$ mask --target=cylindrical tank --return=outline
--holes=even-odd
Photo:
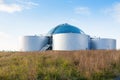
[[[21,43],[22,41],[21,45],[22,43],[21,47],[21,51],[40,51],[48,42],[48,38],[45,36],[24,36],[20,39],[22,40]]]
[[[70,33],[63,33],[61,34],[54,34],[53,36],[53,40],[52,47],[53,45],[53,50],[69,50],[67,51],[72,50],[88,50],[89,48],[89,43],[90,37],[89,36],[84,34]]]
[[[116,40],[115,39],[101,38],[92,38],[91,41],[91,49],[96,50],[112,50],[116,49]]]

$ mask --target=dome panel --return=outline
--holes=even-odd
[[[67,33],[73,33],[84,34],[84,32],[80,29],[74,26],[67,24],[63,24],[59,25],[49,31],[47,35],[49,35],[49,36],[54,34]]]

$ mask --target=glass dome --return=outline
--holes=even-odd
[[[80,29],[74,26],[70,25],[66,23],[64,24],[62,24],[57,26],[49,31],[47,35],[50,36],[52,36],[54,34],[67,33],[73,33],[84,34],[84,32]]]

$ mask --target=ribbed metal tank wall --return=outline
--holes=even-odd
[[[53,50],[69,50],[67,51],[72,50],[88,50],[89,49],[89,45],[90,37],[89,36],[84,34],[70,33],[64,33],[62,34],[54,34],[53,37],[53,42],[52,47],[53,45]]]
[[[48,40],[48,38],[44,36],[23,36],[22,39],[22,45],[21,50],[24,51],[39,51],[47,44]]]
[[[112,50],[116,49],[116,40],[115,39],[101,38],[94,38],[92,39],[91,40],[91,49],[96,50]]]

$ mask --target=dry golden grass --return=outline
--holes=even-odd
[[[96,51],[89,50],[87,51],[54,51],[36,52],[0,52],[0,80],[111,80],[120,75],[120,51],[99,50]]]

